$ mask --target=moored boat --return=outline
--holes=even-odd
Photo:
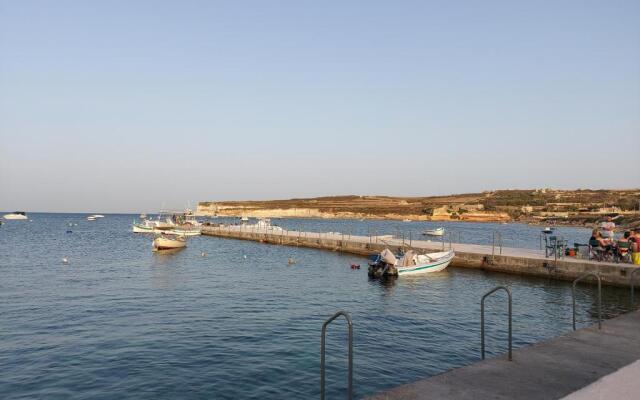
[[[375,277],[379,277],[387,275],[413,275],[431,273],[444,270],[451,262],[455,254],[452,250],[448,251],[423,254],[418,254],[412,250],[408,251],[400,257],[396,257],[389,249],[384,249],[373,261],[369,263],[369,275]]]
[[[154,231],[155,225],[152,221],[146,220],[144,221],[139,223],[133,222],[132,227],[133,232],[136,233],[153,233]]]
[[[180,226],[179,227],[175,227],[168,230],[162,232],[168,235],[189,236],[196,236],[201,235],[201,227]]]
[[[443,236],[445,231],[444,227],[438,227],[440,228],[425,230],[423,233],[423,235],[434,236]]]
[[[25,212],[23,211],[15,211],[15,212],[7,214],[6,214],[2,217],[7,220],[27,220],[28,218]]]
[[[153,246],[154,250],[168,250],[184,248],[186,247],[186,237],[182,236],[168,237],[163,234],[157,236],[153,241]]]

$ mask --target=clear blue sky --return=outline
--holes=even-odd
[[[467,2],[393,1],[0,1],[0,209],[36,211],[147,211],[205,200],[282,198],[340,194],[432,195],[504,188],[615,188],[640,187],[640,1],[471,1]]]

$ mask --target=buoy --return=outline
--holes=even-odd
[[[201,253],[201,257],[206,257],[207,255],[207,253],[203,251]]]
[[[360,265],[356,264],[351,264],[351,269],[360,269]]]
[[[62,259],[62,263],[64,264],[68,264],[69,262],[68,258],[67,257],[63,257]]]
[[[243,258],[246,259],[247,257],[247,255],[243,255]]]

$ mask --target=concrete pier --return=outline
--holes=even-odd
[[[639,398],[640,393],[634,393],[629,397],[620,394],[629,392],[629,388],[636,384],[637,376],[630,377],[630,381],[622,381],[616,374],[627,376],[624,370],[615,372],[626,366],[632,370],[637,369],[633,363],[640,359],[640,312],[636,311],[604,322],[600,331],[596,325],[563,335],[547,341],[515,350],[512,362],[503,357],[493,358],[399,387],[371,396],[370,400],[421,399],[445,399],[466,400],[489,399],[559,399],[591,385],[587,390],[574,394],[571,398],[580,399],[612,398],[623,399]],[[618,393],[617,397],[588,396],[590,393]]]
[[[586,272],[599,273],[603,284],[629,287],[631,272],[638,267],[630,264],[598,262],[574,257],[546,258],[542,250],[537,250],[457,243],[441,241],[413,240],[376,236],[360,236],[337,233],[308,232],[266,229],[256,229],[252,227],[236,226],[205,226],[202,230],[203,235],[255,241],[273,244],[304,247],[346,252],[361,255],[367,255],[389,248],[394,251],[399,248],[413,249],[419,252],[433,252],[451,248],[455,251],[456,255],[451,265],[457,267],[476,268],[490,271],[533,276],[572,281]],[[636,273],[634,279],[640,286],[640,273]]]

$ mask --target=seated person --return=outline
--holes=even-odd
[[[592,232],[592,236],[590,237],[589,242],[592,246],[594,244],[593,243],[597,242],[599,246],[603,248],[607,251],[611,250],[612,246],[610,241],[607,239],[603,238],[598,229],[594,229]]]
[[[623,237],[618,240],[616,244],[616,248],[618,256],[622,257],[626,257],[631,247],[632,241],[630,240],[631,236],[631,232],[627,231],[625,231]]]

